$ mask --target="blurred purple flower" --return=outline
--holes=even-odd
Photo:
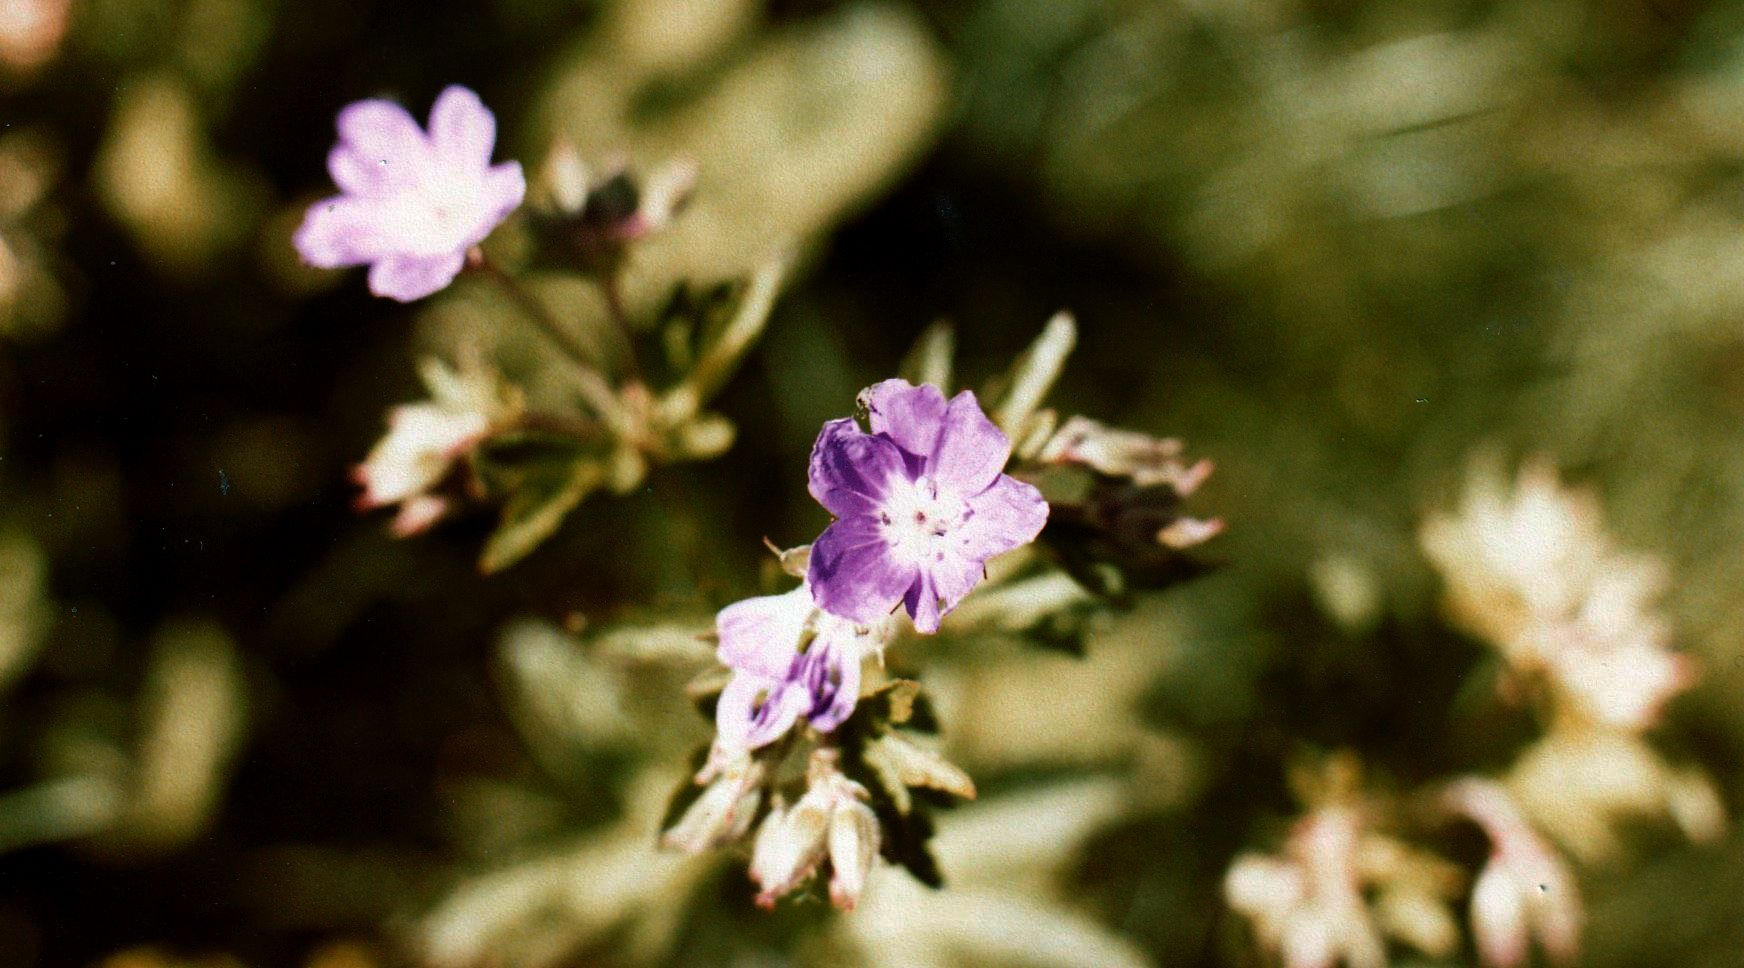
[[[494,117],[470,89],[452,85],[439,94],[431,111],[427,134],[403,107],[385,100],[365,100],[349,105],[338,114],[339,142],[328,155],[328,171],[343,193],[312,204],[293,241],[304,261],[321,269],[370,264],[369,285],[374,294],[409,303],[446,287],[465,264],[466,254],[522,203],[526,183],[519,163],[490,164],[496,134]]]
[[[983,577],[986,559],[1033,541],[1046,522],[1049,506],[1036,488],[1002,473],[1011,450],[1007,437],[986,417],[972,392],[964,391],[947,402],[939,388],[890,379],[865,390],[861,398],[869,413],[870,434],[862,431],[851,418],[826,422],[813,448],[809,473],[811,494],[837,518],[812,546],[808,580],[821,609],[861,623],[883,618],[902,603],[922,633],[937,632],[940,618],[956,606]]]
[[[888,620],[864,626],[823,612],[815,606],[810,588],[804,584],[784,594],[750,598],[731,605],[717,613],[718,656],[735,673],[717,701],[717,745],[727,754],[758,748],[780,738],[803,716],[819,731],[830,732],[847,719],[857,703],[863,657],[882,648],[891,633]]]

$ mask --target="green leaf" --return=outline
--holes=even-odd
[[[954,330],[950,324],[941,320],[930,325],[921,335],[899,365],[898,376],[914,384],[933,384],[949,395],[951,391],[952,361],[955,345]]]
[[[568,513],[605,481],[604,444],[539,431],[521,431],[499,436],[481,446],[473,465],[488,492],[506,497],[498,527],[486,543],[478,565],[485,574],[495,573],[523,559],[554,533]]]

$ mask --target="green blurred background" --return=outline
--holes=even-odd
[[[1257,964],[1220,897],[1220,877],[1238,850],[1268,845],[1294,810],[1283,775],[1294,751],[1352,747],[1400,785],[1507,763],[1522,724],[1463,715],[1482,648],[1445,628],[1416,529],[1451,498],[1474,456],[1543,453],[1599,493],[1622,541],[1670,559],[1679,644],[1704,660],[1702,686],[1673,705],[1658,744],[1713,771],[1729,804],[1744,801],[1744,554],[1744,4],[1691,0],[1252,0],[940,0],[936,2],[175,0],[0,0],[0,789],[0,965],[162,966],[990,964]],[[731,862],[678,875],[627,860],[654,838],[638,804],[682,774],[684,749],[709,735],[680,690],[705,657],[671,629],[761,586],[763,537],[797,545],[826,523],[802,484],[810,439],[939,317],[956,324],[964,380],[996,373],[1061,306],[1078,314],[1081,344],[1054,399],[1064,409],[1185,440],[1219,466],[1197,506],[1228,521],[1216,572],[1107,621],[1082,660],[994,641],[926,654],[944,700],[947,744],[983,786],[978,827],[941,849],[963,886],[903,899],[913,923],[848,925],[816,904],[757,914]],[[727,280],[787,244],[801,257],[762,343],[717,405],[740,429],[727,457],[658,471],[646,492],[589,500],[532,559],[486,579],[472,565],[491,518],[481,511],[407,541],[355,511],[347,472],[382,432],[385,408],[417,396],[415,352],[482,335],[537,395],[540,361],[466,284],[425,307],[372,300],[357,276],[299,268],[288,235],[321,193],[335,110],[358,97],[391,95],[419,114],[447,83],[472,85],[499,115],[499,153],[533,168],[559,133],[593,159],[699,162],[697,202],[637,265],[631,302],[653,306],[675,279]],[[1744,850],[1735,838],[1705,849],[1651,842],[1628,863],[1586,872],[1589,965],[1744,965]],[[1039,910],[1082,933],[1074,962],[941,928],[985,916],[975,885],[999,885],[1008,929]],[[600,314],[577,282],[551,277],[582,323]]]

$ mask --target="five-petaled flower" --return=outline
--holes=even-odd
[[[807,580],[820,608],[855,622],[874,622],[904,604],[918,631],[935,633],[942,618],[980,582],[987,559],[1033,541],[1047,521],[1048,505],[1038,490],[1003,473],[1011,449],[1009,439],[987,418],[972,392],[964,391],[948,401],[937,387],[892,379],[869,388],[860,396],[869,416],[869,434],[848,418],[826,422],[813,448],[809,472],[810,493],[837,518],[813,544]]]
[[[811,589],[803,584],[788,593],[747,599],[724,608],[717,616],[718,656],[735,673],[717,701],[717,746],[724,755],[757,748],[780,738],[803,716],[820,732],[831,732],[850,716],[858,699],[863,658],[882,649],[892,633],[887,615],[864,625],[817,609]]]
[[[452,85],[440,93],[432,108],[427,133],[402,106],[385,100],[366,100],[346,106],[337,117],[339,141],[328,156],[328,170],[342,193],[313,204],[293,240],[299,254],[310,264],[324,269],[370,264],[369,287],[376,295],[410,302],[446,287],[465,264],[466,254],[522,203],[526,184],[519,162],[490,163],[496,135],[495,118],[470,89]]]

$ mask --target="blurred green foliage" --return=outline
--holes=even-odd
[[[1481,454],[1543,454],[1598,492],[1623,543],[1667,557],[1679,645],[1703,660],[1701,687],[1672,705],[1657,742],[1716,775],[1726,804],[1744,803],[1744,327],[1744,6],[1726,0],[1171,2],[1129,0],[353,2],[349,0],[15,0],[0,18],[0,849],[0,963],[11,966],[745,964],[1252,964],[1256,955],[1219,893],[1231,857],[1275,840],[1294,811],[1286,769],[1301,754],[1355,748],[1384,786],[1504,765],[1530,725],[1494,706],[1484,651],[1444,622],[1417,535]],[[659,814],[706,727],[684,700],[713,608],[765,587],[764,538],[795,545],[824,524],[802,476],[813,433],[898,362],[935,318],[954,322],[961,381],[991,377],[1064,305],[1077,313],[1080,343],[1053,397],[1062,410],[1183,439],[1218,465],[1198,500],[1229,522],[1211,575],[1070,630],[1076,656],[977,632],[891,659],[924,667],[951,757],[974,775],[981,802],[939,814],[942,893],[887,877],[851,918],[808,903],[757,913],[740,864],[655,853]],[[501,150],[533,167],[559,134],[599,163],[699,162],[696,203],[632,265],[626,298],[652,316],[679,281],[721,284],[787,252],[797,261],[762,342],[711,406],[738,427],[731,452],[580,503],[544,547],[488,579],[474,565],[493,520],[481,511],[407,542],[353,511],[347,472],[380,433],[383,410],[417,395],[416,353],[475,344],[542,400],[564,392],[541,352],[472,287],[408,310],[369,299],[356,278],[298,267],[288,236],[319,191],[336,108],[379,93],[419,106],[450,81],[475,86],[502,122]],[[1629,863],[1584,868],[1590,965],[1737,965],[1744,877],[1737,836],[1701,849],[1642,831]],[[601,346],[604,305],[575,279],[545,274],[538,291]],[[511,263],[526,253],[513,228],[491,241]]]

